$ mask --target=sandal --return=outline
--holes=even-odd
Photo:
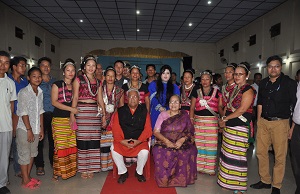
[[[244,191],[236,190],[232,193],[235,194],[244,194],[246,192]]]
[[[94,173],[93,172],[91,173],[87,173],[88,178],[93,178],[94,177]]]
[[[45,172],[44,167],[37,167],[36,170],[36,174],[37,176],[41,176],[45,175]]]
[[[85,173],[81,173],[81,178],[86,179],[88,178],[88,173],[84,172]]]
[[[55,175],[53,175],[52,180],[52,181],[57,182],[58,182],[59,178],[59,176]]]
[[[36,183],[31,180],[31,181],[26,184],[27,185],[22,185],[23,188],[27,188],[33,190],[38,188],[39,187]]]
[[[33,178],[31,178],[31,181],[36,183],[38,186],[41,185],[42,181],[41,183],[41,180]]]

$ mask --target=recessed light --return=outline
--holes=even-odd
[[[138,33],[140,30],[141,29],[137,29]]]
[[[191,26],[194,24],[190,23],[187,25]]]
[[[84,20],[80,19],[80,22],[83,23],[83,21]]]
[[[140,11],[138,10],[137,9],[136,14],[140,14]]]
[[[210,1],[206,2],[210,5],[212,2],[213,1]]]

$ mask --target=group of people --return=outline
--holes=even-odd
[[[200,73],[200,84],[194,84],[194,69],[187,69],[183,72],[181,84],[176,82],[176,76],[169,65],[162,66],[157,77],[155,65],[151,64],[146,66],[147,79],[142,83],[140,69],[137,65],[129,66],[119,59],[113,66],[107,67],[103,74],[102,67],[92,55],[85,56],[81,65],[81,73],[76,75],[75,61],[67,58],[62,66],[63,79],[58,81],[50,76],[51,60],[45,56],[38,61],[38,67],[32,67],[24,78],[27,60],[22,57],[15,57],[10,60],[9,54],[0,50],[0,105],[4,108],[0,118],[1,157],[0,162],[0,193],[10,193],[6,185],[8,181],[7,171],[11,146],[13,154],[15,174],[22,178],[22,187],[30,189],[38,188],[41,184],[40,180],[29,175],[34,162],[37,175],[44,175],[43,140],[46,131],[49,142],[49,159],[53,169],[53,181],[74,177],[78,171],[83,179],[93,178],[95,172],[112,170],[115,163],[119,176],[118,183],[123,184],[129,176],[127,168],[133,161],[137,162],[135,176],[139,182],[146,182],[144,167],[149,159],[151,146],[155,169],[154,176],[159,187],[185,187],[190,184],[194,184],[198,173],[217,176],[217,182],[222,188],[231,190],[235,193],[244,193],[247,189],[247,151],[250,139],[254,135],[253,110],[257,111],[257,132],[256,136],[260,181],[250,186],[255,189],[272,188],[272,194],[280,193],[281,184],[284,176],[288,139],[292,139],[292,158],[297,184],[296,194],[299,194],[300,184],[299,161],[300,91],[299,86],[296,100],[297,83],[281,72],[282,60],[279,56],[271,56],[266,63],[269,76],[253,87],[246,82],[250,76],[250,65],[246,62],[228,64],[224,73],[226,82],[222,87],[220,79],[209,70]],[[269,162],[268,149],[272,145],[274,150],[275,162],[272,179],[269,173]],[[221,132],[222,138],[220,153],[218,154],[218,136]],[[289,119],[294,112],[291,128]],[[8,68],[11,68],[11,74],[7,76]],[[262,76],[256,73],[255,77]]]

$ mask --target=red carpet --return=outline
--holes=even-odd
[[[177,193],[175,188],[159,188],[156,183],[153,175],[154,169],[154,165],[151,161],[151,175],[150,179],[143,183],[138,182],[138,181],[134,175],[136,167],[136,165],[134,165],[129,168],[128,167],[129,176],[125,183],[123,184],[119,184],[117,183],[118,177],[114,178],[113,179],[113,174],[111,170],[108,175],[101,191],[101,194],[154,194],[175,194]]]

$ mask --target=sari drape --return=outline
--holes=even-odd
[[[160,133],[169,140],[174,143],[179,139],[183,137],[187,137],[187,139],[181,147],[180,149],[176,149],[168,148],[162,143],[158,141],[154,146],[152,150],[155,164],[155,178],[157,183],[159,187],[173,187],[177,186],[181,187],[185,187],[190,184],[194,184],[197,177],[196,160],[197,155],[197,151],[196,147],[194,143],[194,129],[193,125],[190,120],[187,112],[183,110],[180,113],[174,116],[170,117],[163,121],[161,125]]]

